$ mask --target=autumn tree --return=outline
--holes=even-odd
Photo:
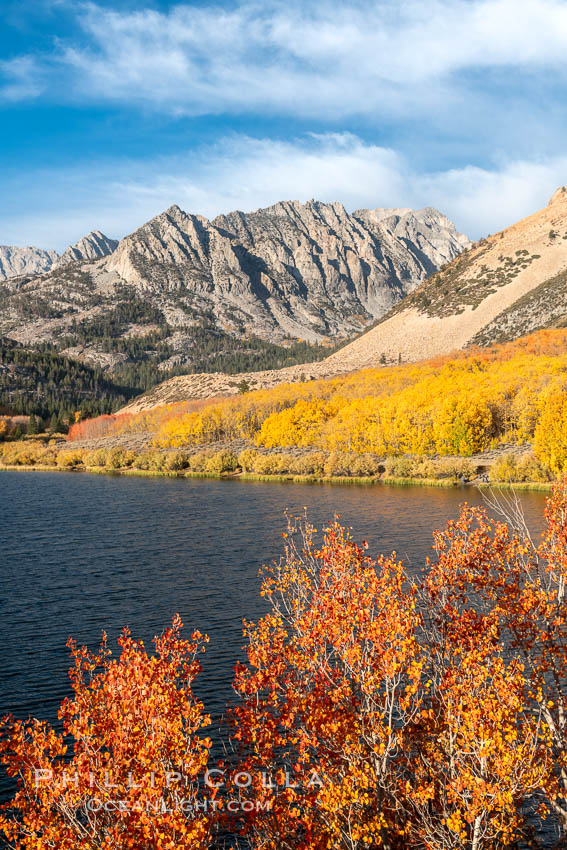
[[[321,548],[316,548],[311,525],[290,526],[286,539],[286,557],[266,573],[262,592],[270,602],[271,610],[258,624],[247,624],[249,665],[239,665],[234,685],[243,702],[235,710],[236,736],[246,754],[244,767],[255,779],[250,791],[269,808],[249,818],[255,848],[307,848],[387,846],[405,834],[405,820],[394,795],[404,770],[399,757],[410,746],[407,736],[423,708],[420,688],[424,659],[416,636],[420,618],[415,609],[415,593],[405,588],[402,566],[395,558],[371,561],[336,521],[327,531]],[[262,780],[267,775],[275,777],[273,789]]]
[[[542,824],[547,837],[565,835],[566,766],[565,709],[567,652],[564,601],[567,561],[567,495],[562,484],[548,506],[548,533],[542,546],[536,548],[524,531],[489,521],[483,509],[464,507],[461,516],[435,535],[436,556],[419,582],[411,580],[395,557],[371,560],[336,521],[325,532],[322,544],[316,545],[312,528],[303,522],[289,528],[284,559],[267,570],[262,591],[270,606],[265,618],[246,626],[248,662],[238,667],[234,686],[241,701],[234,710],[235,736],[251,775],[276,777],[268,788],[258,778],[248,791],[271,805],[250,811],[246,825],[253,848],[426,848],[430,850],[492,850],[534,840]]]
[[[445,608],[463,605],[462,599],[475,600],[474,610],[489,612],[493,631],[522,670],[524,695],[517,716],[537,720],[540,726],[540,740],[545,746],[538,756],[539,765],[546,767],[534,797],[539,802],[541,816],[550,816],[553,829],[564,837],[567,833],[567,623],[565,609],[567,577],[567,478],[556,485],[546,508],[547,528],[541,544],[534,545],[513,505],[503,506],[509,522],[491,523],[481,509],[466,508],[457,522],[450,524],[447,532],[435,535],[439,556],[427,577],[432,594],[439,594]]]
[[[209,847],[211,815],[199,803],[198,779],[207,765],[210,740],[200,734],[210,721],[192,692],[192,683],[200,668],[199,655],[206,639],[195,631],[188,641],[180,636],[182,624],[177,615],[169,629],[155,639],[155,654],[149,656],[142,642],[134,640],[126,628],[119,639],[120,657],[113,659],[105,636],[96,655],[69,640],[73,664],[70,673],[73,696],[64,701],[59,713],[63,728],[62,734],[42,720],[3,718],[0,728],[0,760],[7,766],[8,774],[17,780],[17,792],[0,817],[0,831],[12,847],[38,850],[42,848],[101,850],[132,848],[139,850],[171,850]]]

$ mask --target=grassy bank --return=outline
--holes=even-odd
[[[496,481],[487,483],[474,480],[464,483],[449,479],[440,479],[382,476],[333,476],[321,475],[259,474],[248,472],[196,472],[188,470],[169,471],[165,470],[148,470],[133,468],[112,469],[107,467],[64,467],[53,465],[0,465],[0,471],[86,472],[90,474],[122,476],[210,479],[222,480],[227,479],[266,482],[354,485],[378,485],[410,487],[414,486],[450,489],[459,486],[477,486],[483,489],[505,489],[550,492],[552,488],[552,482],[500,482]]]

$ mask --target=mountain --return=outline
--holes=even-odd
[[[539,329],[567,325],[567,187],[559,187],[545,208],[508,228],[471,246],[450,264],[431,276],[380,320],[375,326],[345,347],[330,356],[327,365],[341,371],[375,365],[385,359],[389,362],[420,360],[475,345],[486,345],[513,339]]]
[[[110,239],[97,230],[83,237],[74,245],[67,248],[60,257],[55,250],[45,250],[32,247],[21,248],[17,246],[0,246],[0,281],[21,276],[35,276],[43,274],[53,269],[74,261],[95,259],[107,256],[113,252],[118,245],[118,241]]]
[[[84,260],[93,260],[110,255],[117,247],[119,243],[117,240],[110,239],[98,230],[96,230],[83,237],[74,245],[67,248],[59,258],[56,265],[59,266],[72,262]]]
[[[36,275],[41,274],[49,270],[58,257],[57,251],[48,251],[34,247],[0,246],[0,280],[5,280],[9,278],[21,275]]]
[[[177,322],[185,325],[180,310],[188,317],[210,312],[216,324],[235,334],[251,334],[282,341],[287,337],[302,338],[313,342],[351,335],[385,312],[441,265],[453,259],[469,242],[445,216],[430,208],[416,212],[409,210],[360,210],[350,215],[340,203],[327,204],[315,201],[304,204],[294,201],[281,203],[252,213],[233,212],[210,221],[198,215],[189,215],[174,205],[123,240],[104,267],[141,292],[161,295],[177,301]]]
[[[322,359],[335,344],[359,332],[415,288],[418,283],[470,244],[448,219],[435,210],[361,210],[349,215],[341,204],[283,202],[253,213],[236,212],[211,220],[171,207],[122,240],[109,256],[97,256],[115,245],[96,230],[67,251],[49,271],[39,276],[18,276],[5,281],[0,290],[0,334],[28,348],[40,345],[104,370],[123,386],[141,390],[172,374],[220,371],[229,373],[270,369]]]

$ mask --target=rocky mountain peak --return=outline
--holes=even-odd
[[[72,262],[97,259],[110,255],[118,246],[118,241],[108,238],[100,230],[94,230],[82,238],[75,244],[67,248],[59,258],[56,265],[59,267],[68,263]]]
[[[414,213],[410,210],[397,217],[383,215],[385,226],[381,226],[379,215],[375,222],[369,210],[350,215],[341,202],[327,203],[313,199],[303,204],[297,200],[283,201],[250,213],[235,211],[212,219],[186,213],[175,204],[127,237],[105,264],[107,270],[115,272],[125,281],[155,295],[177,291],[179,322],[184,309],[189,317],[199,311],[214,315],[218,326],[239,334],[253,333],[271,339],[299,338],[312,341],[340,338],[356,332],[388,310],[430,273],[456,256],[469,243],[444,216],[428,209]]]
[[[472,345],[484,346],[520,337],[543,328],[567,327],[567,187],[559,187],[546,207],[494,235],[478,241],[460,256],[424,281],[374,327],[328,359],[343,369],[356,369],[378,365],[382,358],[390,362],[419,360],[444,354]],[[452,228],[451,222],[435,210],[427,209],[402,216],[392,229],[389,218],[383,218],[379,223],[401,238],[410,218],[420,219],[443,231]],[[416,242],[428,238],[425,233],[420,237],[413,237]]]
[[[567,186],[561,186],[555,191],[548,202],[548,207],[558,202],[567,200]]]

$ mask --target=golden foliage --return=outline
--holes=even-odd
[[[139,415],[147,428],[149,416],[158,425],[154,445],[164,448],[211,444],[219,440],[246,439],[266,448],[309,447],[333,453],[388,455],[400,454],[469,456],[505,442],[522,445],[536,438],[536,456],[555,471],[563,470],[567,457],[567,406],[561,402],[567,382],[567,331],[542,331],[522,340],[488,350],[475,350],[416,364],[366,370],[337,378],[283,385],[233,398],[213,401],[189,411],[181,405]],[[138,428],[139,422],[135,416],[123,427]],[[555,422],[551,432],[541,419]]]

